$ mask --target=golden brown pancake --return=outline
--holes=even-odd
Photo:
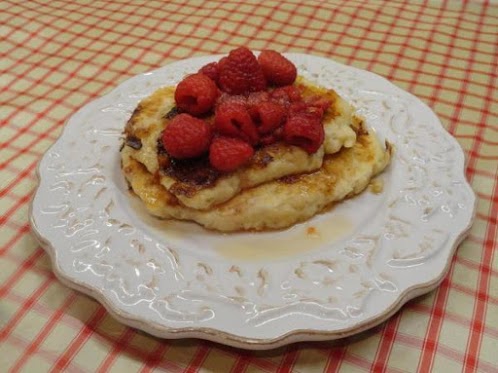
[[[132,191],[141,199],[149,212],[158,217],[194,221],[210,229],[222,231],[258,230],[278,229],[288,227],[296,223],[307,219],[322,211],[334,203],[358,194],[366,188],[373,177],[384,170],[391,158],[391,146],[381,144],[373,131],[368,132],[362,128],[358,132],[358,139],[352,147],[342,149],[339,153],[325,155],[320,169],[314,172],[290,175],[238,192],[233,198],[206,210],[193,209],[182,204],[178,197],[167,190],[161,183],[157,173],[151,173],[143,163],[136,159],[132,148],[126,145],[122,151],[122,168]]]

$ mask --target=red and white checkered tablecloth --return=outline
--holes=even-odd
[[[33,1],[1,0],[0,11],[0,371],[71,371],[185,371],[244,372],[385,371],[392,372],[435,371],[498,372],[498,80],[498,3],[477,1],[371,1],[367,0],[331,1],[236,1],[144,1],[122,0],[98,1]],[[49,259],[31,234],[28,222],[28,205],[36,183],[35,166],[46,149],[55,141],[67,119],[83,105],[104,94],[129,77],[187,57],[226,52],[242,44],[257,50],[268,48],[323,56],[380,74],[424,101],[436,112],[449,132],[459,141],[468,158],[466,174],[479,198],[475,222],[468,238],[459,246],[449,273],[437,290],[410,302],[386,323],[360,335],[332,343],[301,343],[265,352],[243,351],[200,340],[163,341],[118,323],[95,301],[62,285],[53,275]]]

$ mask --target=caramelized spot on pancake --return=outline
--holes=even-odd
[[[157,140],[157,154],[160,156],[167,156],[167,153],[164,147],[162,140],[162,131]]]
[[[126,137],[125,141],[126,145],[136,150],[140,150],[142,148],[142,144],[141,139],[138,138],[130,134],[129,133]]]
[[[135,136],[143,139],[147,138],[153,133],[153,129],[152,127],[148,127],[146,128],[135,128],[134,133]]]
[[[164,155],[158,154],[158,165],[160,170],[168,168],[170,165],[170,158],[166,155]]]
[[[142,103],[139,103],[133,112],[125,127],[125,134],[128,135],[133,135],[133,131],[135,123],[143,108],[141,104]]]
[[[365,124],[363,118],[355,117],[354,119],[358,120],[357,121],[357,127],[355,128],[357,135],[357,136],[361,136],[369,134],[365,126]]]
[[[267,151],[264,148],[260,150],[255,152],[253,159],[251,161],[251,165],[256,167],[263,168],[264,168],[271,163],[274,159],[274,157]]]
[[[175,106],[162,118],[169,120],[173,119],[176,115],[180,114],[180,110]]]
[[[159,168],[162,173],[171,177],[178,181],[171,186],[170,191],[174,194],[178,194],[188,196],[193,196],[199,189],[213,185],[220,176],[220,173],[210,166],[208,155],[197,158],[180,160],[170,157],[164,147],[162,141],[162,133],[157,140],[157,149]]]
[[[208,156],[204,156],[198,158],[181,160],[170,158],[169,164],[161,170],[163,173],[179,181],[170,188],[176,193],[187,195],[195,194],[198,189],[205,186],[212,186],[220,176],[220,173],[210,166]]]
[[[152,176],[153,176],[153,182],[159,184],[160,182],[160,177],[161,177],[159,172],[155,172]]]
[[[294,175],[288,175],[281,178],[278,181],[285,184],[292,184],[300,180],[300,178],[301,174],[296,174]]]

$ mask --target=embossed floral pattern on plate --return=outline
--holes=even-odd
[[[275,347],[296,341],[334,339],[358,332],[385,320],[408,300],[432,289],[442,280],[455,249],[470,227],[474,215],[475,197],[465,178],[463,153],[457,142],[444,130],[434,113],[420,101],[377,75],[320,58],[299,54],[288,54],[304,77],[321,85],[333,88],[354,103],[371,128],[394,144],[396,151],[391,165],[382,176],[383,192],[378,195],[366,192],[302,224],[281,232],[222,234],[207,231],[193,224],[162,222],[148,216],[128,190],[120,169],[119,149],[124,124],[139,101],[161,86],[176,84],[180,78],[220,56],[203,57],[178,62],[128,80],[110,93],[79,110],[68,122],[62,135],[41,160],[38,171],[40,182],[32,203],[31,218],[33,229],[52,259],[55,273],[63,282],[96,298],[120,321],[165,338],[199,337],[240,347],[259,349]],[[323,239],[305,238],[302,250],[296,250],[291,238],[303,235],[309,227],[318,227]],[[246,257],[236,253],[253,249]]]

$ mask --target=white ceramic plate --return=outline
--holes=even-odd
[[[52,259],[54,272],[62,282],[97,299],[121,322],[165,338],[197,337],[248,349],[272,348],[297,341],[334,339],[360,332],[385,320],[410,299],[434,289],[446,274],[453,253],[470,228],[475,211],[475,197],[464,176],[464,155],[459,145],[443,128],[434,113],[420,101],[377,75],[321,58],[298,54],[287,54],[296,64],[301,75],[320,85],[333,88],[353,103],[380,137],[390,139],[396,149],[392,165],[381,177],[384,186],[381,194],[366,192],[309,221],[281,232],[222,234],[209,232],[192,223],[163,222],[148,216],[136,198],[129,193],[120,169],[119,147],[124,126],[138,102],[161,86],[177,84],[182,76],[221,56],[212,56],[181,61],[130,79],[107,95],[85,106],[70,119],[60,137],[41,160],[38,170],[40,182],[32,203],[31,220],[33,230]],[[315,234],[308,234],[310,226]]]

